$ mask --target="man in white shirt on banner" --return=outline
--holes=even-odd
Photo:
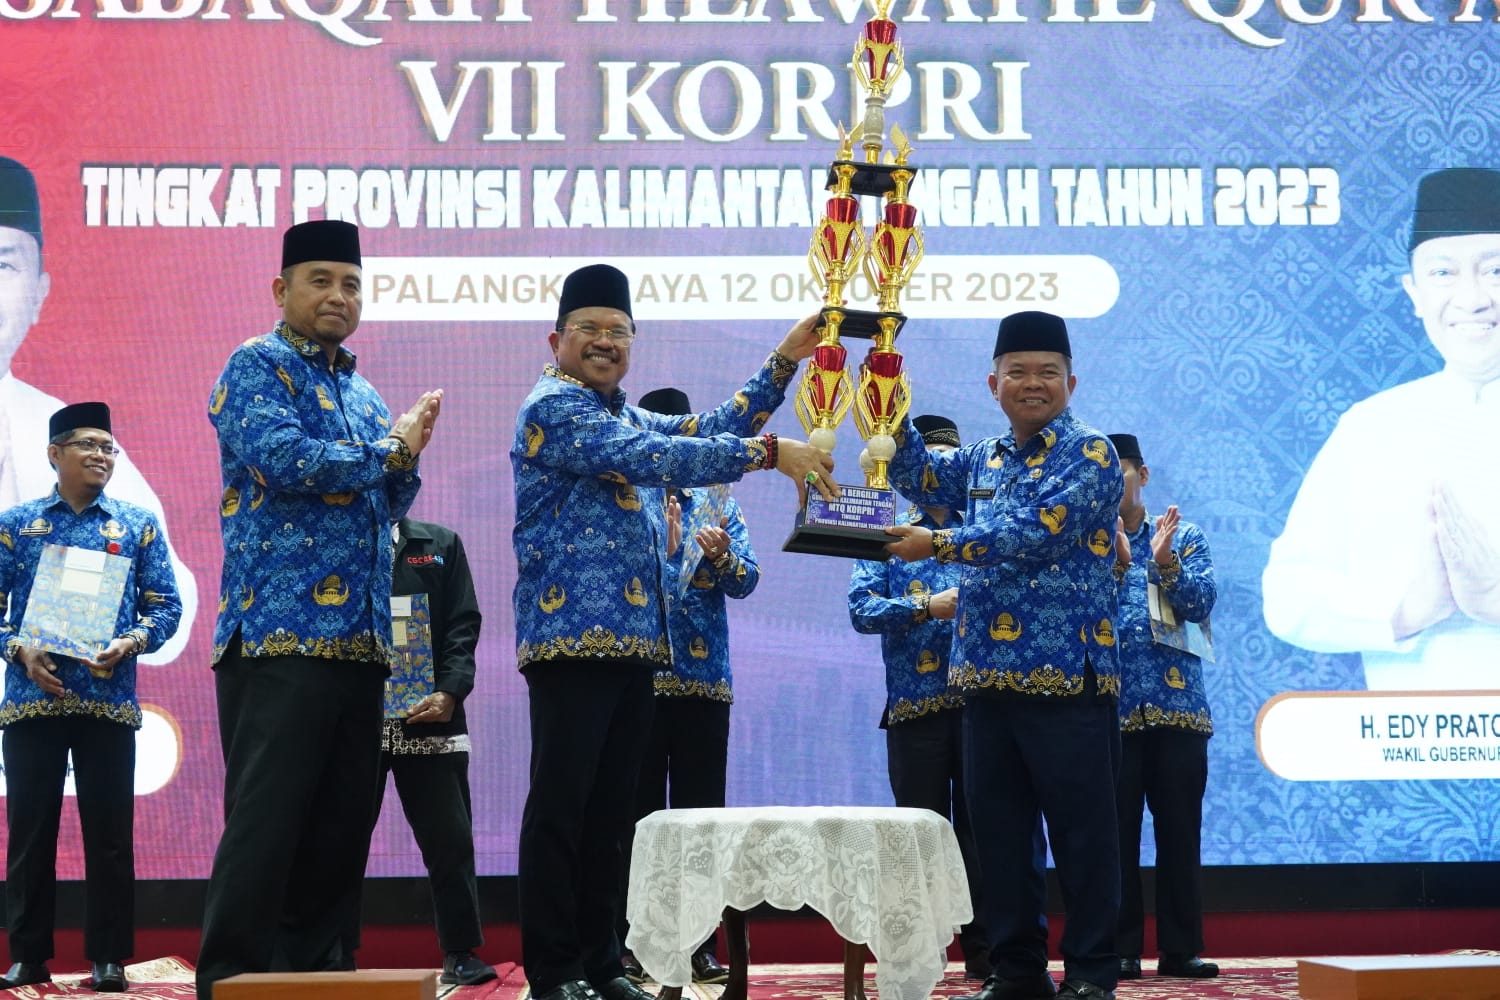
[[[50,277],[45,268],[41,205],[33,172],[14,159],[0,156],[0,510],[48,492],[56,481],[56,472],[47,462],[48,416],[65,405],[63,401],[18,379],[10,369],[11,361],[39,317],[50,288]],[[187,644],[198,600],[195,579],[173,550],[171,559],[182,605],[181,627],[161,648],[139,658],[145,664],[161,664],[173,661]],[[169,536],[162,503],[123,449],[118,455],[110,485],[111,495],[149,510]],[[59,346],[70,353],[80,345]]]
[[[1361,652],[1367,686],[1373,690],[1467,690],[1500,688],[1500,509],[1494,502],[1500,475],[1490,453],[1500,418],[1500,171],[1453,167],[1426,175],[1419,184],[1410,242],[1410,271],[1401,281],[1427,336],[1443,360],[1441,371],[1379,392],[1346,411],[1306,474],[1281,535],[1273,545],[1263,579],[1265,619],[1273,634],[1313,652]]]

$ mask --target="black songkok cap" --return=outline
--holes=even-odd
[[[1145,464],[1136,436],[1129,434],[1109,434],[1108,438],[1114,446],[1118,457],[1122,460],[1132,460],[1139,464]]]
[[[94,428],[111,433],[110,412],[108,405],[102,402],[84,402],[66,406],[52,414],[49,421],[49,440],[63,434],[82,428]]]
[[[0,156],[0,227],[17,229],[31,235],[41,248],[42,240],[40,202],[34,176],[29,169],[14,159]]]
[[[1043,351],[1059,353],[1071,359],[1071,351],[1066,325],[1061,317],[1041,311],[1023,311],[1006,316],[999,325],[993,356],[997,358],[1008,353],[1027,351]]]
[[[295,225],[286,230],[283,237],[282,270],[308,261],[325,261],[346,263],[361,267],[361,257],[358,228],[350,222],[334,220],[313,220]]]
[[[1409,250],[1414,250],[1421,243],[1435,238],[1483,233],[1500,233],[1500,172],[1490,169],[1465,167],[1440,170],[1424,176],[1419,183]]]
[[[615,267],[605,264],[593,264],[577,269],[566,277],[561,291],[558,315],[559,323],[570,312],[583,308],[598,307],[614,309],[632,317],[629,277]]]
[[[643,409],[667,416],[680,416],[693,414],[687,395],[680,390],[672,387],[667,387],[654,390],[643,395],[636,404]]]
[[[913,424],[923,438],[925,445],[947,445],[956,448],[960,446],[960,439],[956,423],[948,418],[937,415],[924,414],[913,418]]]

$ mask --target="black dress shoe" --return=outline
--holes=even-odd
[[[713,952],[704,950],[693,954],[691,962],[692,978],[695,983],[702,984],[723,984],[728,982],[730,972],[717,959]]]
[[[595,985],[594,989],[602,1000],[657,1000],[654,996],[629,980],[623,975]]]
[[[3,978],[4,986],[0,986],[2,988],[41,984],[52,981],[45,962],[19,962],[12,965]]]
[[[1049,974],[1044,972],[1034,976],[1014,978],[1002,978],[992,974],[976,994],[956,998],[956,1000],[1051,1000],[1057,993],[1055,985]]]
[[[1112,991],[1086,981],[1074,979],[1064,981],[1057,995],[1058,1000],[1116,1000],[1116,994]]]
[[[121,962],[91,962],[91,975],[85,985],[95,992],[124,992],[127,987],[127,981]]]
[[[1140,957],[1120,957],[1118,980],[1134,980],[1142,978],[1142,969]]]
[[[539,996],[535,1000],[600,1000],[599,996],[594,990],[590,984],[582,980],[566,981]]]
[[[1159,959],[1157,975],[1167,977],[1202,979],[1218,977],[1220,970],[1217,964],[1205,961],[1197,956],[1173,956],[1164,954]]]
[[[472,950],[446,953],[440,980],[442,984],[474,985],[491,981],[497,978],[496,970],[477,956]]]
[[[632,982],[638,984],[645,982],[647,976],[638,959],[629,951],[625,951],[621,957],[621,963],[626,977]]]

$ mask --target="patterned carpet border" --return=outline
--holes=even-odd
[[[172,956],[125,966],[130,988],[124,996],[133,1000],[195,1000],[194,966],[181,958]],[[437,995],[442,1000],[515,1000],[525,987],[525,977],[516,963],[497,963],[498,979],[492,982],[473,986],[439,985]],[[88,972],[56,973],[52,983],[0,990],[0,1000],[44,1000],[66,997],[101,997],[85,985]]]

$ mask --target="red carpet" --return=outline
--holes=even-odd
[[[1154,960],[1145,959],[1146,975],[1142,980],[1120,983],[1117,993],[1120,1000],[1298,1000],[1296,962],[1295,958],[1217,958],[1223,973],[1212,981],[1158,978],[1153,975]],[[750,1000],[837,1000],[842,994],[842,967],[831,964],[767,964],[750,966]],[[138,1000],[193,1000],[193,966],[179,958],[171,957],[126,966],[131,985],[126,996]],[[530,1000],[523,970],[516,963],[497,963],[498,980],[473,987],[438,986],[440,1000]],[[87,972],[57,973],[52,984],[0,991],[0,1000],[44,1000],[55,997],[99,997],[82,985]],[[946,1000],[976,991],[978,984],[963,977],[961,964],[955,962],[933,992],[934,1000]],[[717,1000],[724,987],[696,985],[684,991],[684,1000]],[[876,999],[873,964],[866,969],[865,993]],[[1061,963],[1053,962],[1053,979],[1061,979]],[[1494,954],[1466,949],[1463,954]],[[653,983],[645,987],[655,993]]]
[[[1298,1000],[1295,959],[1267,959],[1246,959],[1221,962],[1222,976],[1212,980],[1158,979],[1153,973],[1154,962],[1147,961],[1144,979],[1122,983],[1117,990],[1119,1000],[1260,1000]],[[842,969],[831,966],[769,966],[758,974],[752,966],[750,1000],[831,1000],[842,996]],[[954,964],[934,990],[933,998],[948,998],[974,993],[980,984],[964,978],[961,964]],[[876,994],[873,967],[866,967],[866,995]],[[695,987],[702,1000],[714,1000],[719,987],[707,988]],[[1054,980],[1061,982],[1061,962],[1051,965]],[[713,988],[714,994],[704,992]]]
[[[1144,961],[1148,974],[1141,980],[1121,983],[1116,994],[1122,1000],[1298,1000],[1295,960],[1288,958],[1220,960],[1222,975],[1212,980],[1159,979],[1152,974],[1153,961]],[[842,968],[834,965],[751,965],[749,986],[750,1000],[836,1000],[842,996]],[[941,1000],[975,992],[980,984],[964,979],[961,964],[954,964],[932,994]],[[494,993],[495,1000],[528,1000],[524,977],[519,969]],[[684,991],[684,1000],[717,1000],[724,987],[696,985]],[[876,996],[873,964],[866,968],[865,991],[872,999]],[[1061,963],[1052,963],[1053,978],[1061,980]],[[654,985],[647,983],[646,989],[656,992]]]
[[[175,956],[125,966],[130,988],[124,996],[138,1000],[191,1000],[195,997],[194,966]],[[496,963],[497,981],[474,986],[439,986],[437,996],[443,1000],[507,1000],[516,996],[526,983],[516,963]],[[0,990],[0,998],[23,1000],[44,1000],[56,997],[84,997],[97,998],[101,996],[84,986],[88,971],[68,972],[54,971],[54,981],[47,984]]]

